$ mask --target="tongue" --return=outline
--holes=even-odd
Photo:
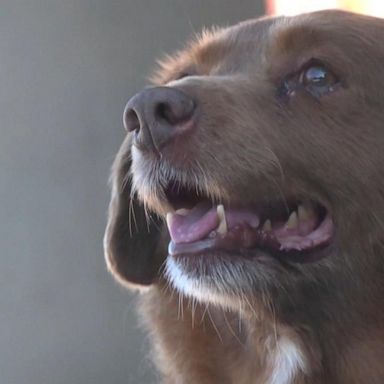
[[[213,231],[217,230],[221,227],[220,223],[221,219],[226,221],[225,227],[232,228],[243,223],[247,224],[253,228],[259,227],[260,221],[257,214],[243,209],[230,209],[225,212],[225,218],[219,218],[216,206],[212,207],[209,203],[200,203],[191,210],[182,212],[178,211],[175,213],[167,215],[167,223],[169,232],[172,240],[175,244],[182,243],[190,243],[204,239]]]
[[[171,238],[174,243],[188,243],[200,240],[206,237],[212,231],[216,229],[219,223],[219,219],[216,211],[216,207],[212,207],[207,203],[200,203],[185,214],[167,214],[167,222],[168,228]]]

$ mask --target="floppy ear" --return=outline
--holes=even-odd
[[[130,151],[130,140],[128,136],[116,157],[112,170],[112,190],[107,227],[104,238],[104,245],[105,257],[108,268],[119,282],[129,287],[137,285],[144,286],[152,284],[156,279],[166,254],[165,249],[160,246],[161,229],[164,225],[159,217],[152,216],[151,221],[147,219],[143,206],[136,198],[131,196],[130,168],[131,164]]]

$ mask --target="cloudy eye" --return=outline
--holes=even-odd
[[[308,66],[300,73],[299,80],[300,84],[306,88],[309,92],[318,97],[326,94],[333,91],[335,86],[338,82],[336,75],[324,65],[320,63],[313,63]]]

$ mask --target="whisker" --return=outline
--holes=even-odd
[[[130,235],[131,237],[133,236],[132,225],[132,218],[136,228],[136,233],[138,230],[138,228],[135,215],[133,203],[133,202],[132,198],[129,202],[129,207],[128,222]]]
[[[223,343],[223,339],[213,319],[208,307],[207,308],[207,313],[214,329],[218,336],[221,342],[222,343]]]
[[[239,336],[237,335],[236,334],[229,322],[227,318],[224,309],[223,312],[223,317],[226,324],[228,328],[228,329],[235,339],[241,346],[245,348],[246,347],[244,343],[240,340]]]

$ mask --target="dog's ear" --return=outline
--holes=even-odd
[[[147,286],[153,283],[156,279],[164,259],[166,255],[162,254],[160,247],[161,229],[164,225],[159,217],[152,216],[150,220],[146,215],[143,205],[131,194],[131,184],[130,169],[131,165],[130,140],[128,136],[116,157],[112,170],[112,191],[107,225],[104,238],[104,248],[106,261],[110,271],[120,283],[129,287]]]

